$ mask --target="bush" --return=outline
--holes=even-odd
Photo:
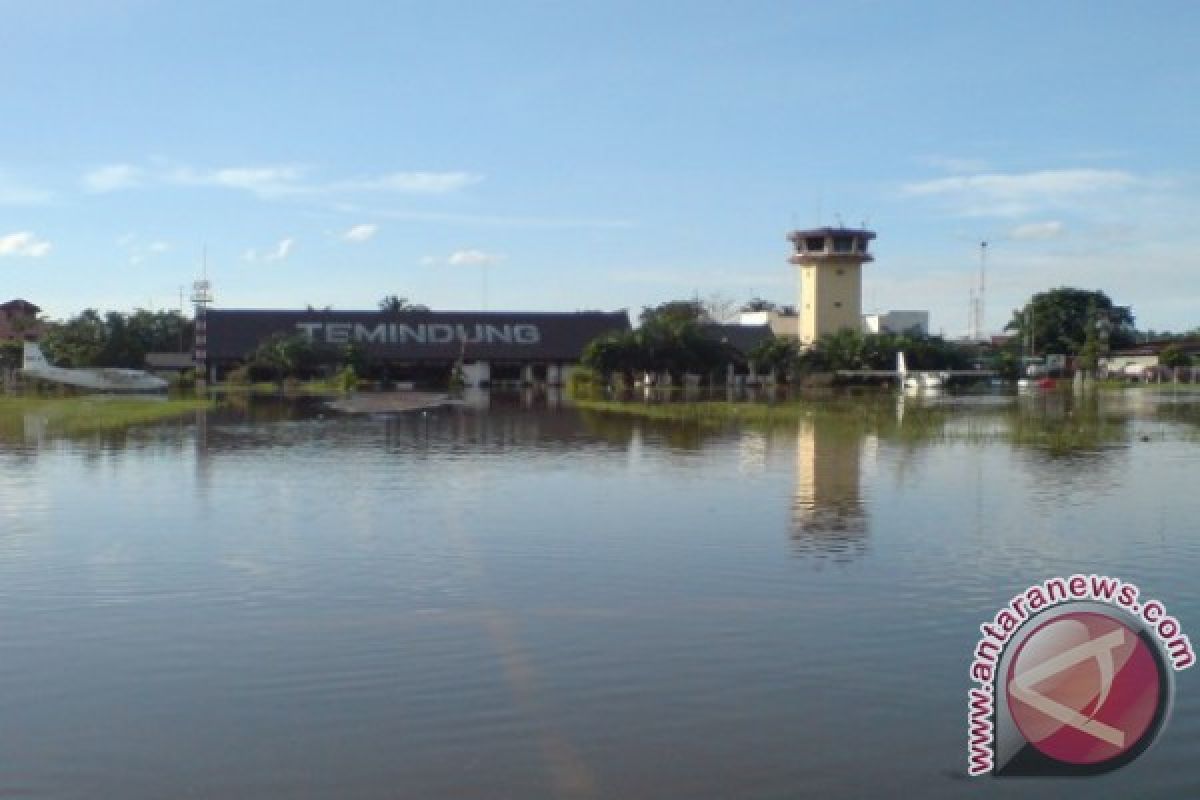
[[[567,383],[567,390],[569,395],[575,397],[587,397],[597,394],[604,386],[603,377],[596,371],[580,367],[571,371]]]
[[[1159,355],[1158,360],[1159,365],[1168,368],[1184,367],[1191,366],[1192,360],[1190,356],[1177,344],[1170,344],[1163,349]]]
[[[350,392],[356,390],[358,383],[358,375],[352,365],[347,365],[332,377],[331,383],[333,387],[343,392]]]
[[[461,361],[456,362],[452,370],[448,385],[451,392],[459,392],[464,390],[466,386],[466,380]]]
[[[196,375],[195,370],[190,369],[181,371],[172,375],[169,379],[170,387],[176,389],[191,389],[195,387],[196,381]]]

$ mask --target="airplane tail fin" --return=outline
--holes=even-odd
[[[903,351],[897,352],[897,372],[901,378],[905,377],[907,373],[906,359]]]
[[[27,341],[24,343],[23,356],[23,369],[28,370],[35,370],[47,368],[49,364],[37,343]]]

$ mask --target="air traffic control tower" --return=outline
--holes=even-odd
[[[874,232],[862,229],[824,227],[815,229],[794,231],[787,236],[796,249],[788,261],[800,268],[799,337],[802,346],[810,346],[823,335],[847,328],[858,331],[862,326],[862,265],[874,259],[868,251],[869,242],[876,237]]]

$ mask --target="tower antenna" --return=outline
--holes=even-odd
[[[987,240],[980,242],[980,270],[979,283],[978,310],[977,315],[980,338],[986,338],[986,272],[988,245]]]
[[[974,287],[969,287],[968,292],[968,310],[967,339],[974,342],[977,338],[977,315],[978,305]]]
[[[210,281],[207,276],[207,247],[205,243],[202,250],[202,275],[200,279],[193,282],[192,302],[194,307],[194,363],[198,384],[203,384],[208,378],[207,327],[207,311],[213,300]]]

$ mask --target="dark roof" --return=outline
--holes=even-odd
[[[319,344],[340,348],[353,341],[362,346],[368,357],[408,361],[451,361],[463,354],[467,360],[578,361],[585,346],[593,339],[609,332],[630,330],[628,312],[512,312],[422,311],[393,313],[376,311],[299,311],[210,309],[207,313],[207,350],[209,360],[241,360],[264,339],[276,333],[311,335]]]
[[[154,370],[177,370],[189,369],[194,366],[194,357],[193,353],[163,352],[150,352],[145,355],[145,363],[148,368]]]
[[[1113,356],[1157,355],[1168,346],[1175,345],[1184,352],[1190,354],[1200,353],[1200,339],[1188,338],[1179,338],[1175,339],[1161,339],[1142,342],[1129,347],[1113,351]]]
[[[746,355],[764,340],[775,337],[769,325],[710,324],[701,326],[701,330],[707,337],[727,343],[743,355]]]
[[[22,299],[18,298],[7,302],[0,305],[0,310],[12,312],[17,311],[32,314],[38,314],[41,310],[38,306]]]
[[[790,232],[787,237],[791,241],[811,236],[849,235],[863,237],[869,240],[876,238],[875,232],[862,228],[852,228],[823,226],[818,228],[795,230]]]

